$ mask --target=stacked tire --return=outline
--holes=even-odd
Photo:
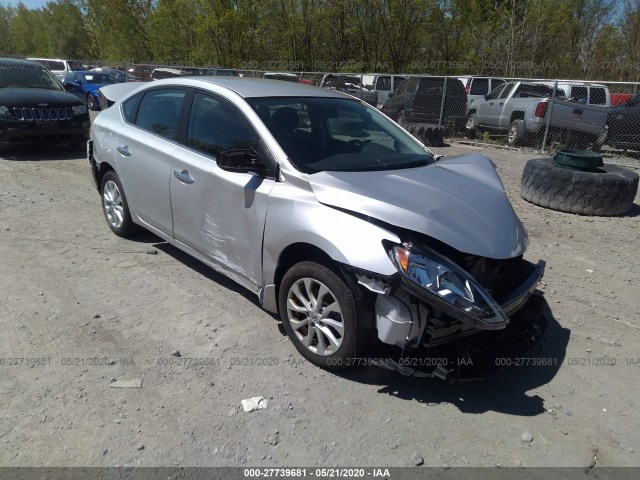
[[[558,164],[551,158],[539,158],[528,161],[523,172],[521,183],[521,196],[528,202],[547,208],[560,211],[584,215],[610,216],[623,215],[632,207],[638,188],[639,177],[636,173],[615,165],[604,164],[591,171],[584,171],[567,168]]]

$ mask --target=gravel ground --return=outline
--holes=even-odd
[[[549,325],[540,355],[558,360],[554,367],[512,367],[483,382],[449,385],[439,381],[406,378],[372,367],[330,374],[304,362],[284,335],[277,319],[260,309],[255,297],[152,235],[123,240],[109,233],[86,161],[62,147],[0,153],[0,327],[2,331],[0,377],[0,466],[167,466],[308,465],[415,466],[588,466],[597,450],[598,466],[639,466],[638,391],[640,374],[640,241],[638,237],[639,197],[629,215],[617,218],[583,217],[543,209],[524,202],[519,195],[519,181],[525,162],[536,153],[455,144],[435,150],[446,155],[481,151],[495,161],[508,194],[531,235],[528,259],[548,262],[543,289],[548,305]],[[260,394],[269,401],[266,409],[244,413],[240,401]],[[110,382],[142,379],[141,388],[112,388]],[[22,365],[8,365],[12,358],[24,358]],[[631,158],[627,165],[638,168],[639,160]],[[207,359],[201,365],[189,359]]]

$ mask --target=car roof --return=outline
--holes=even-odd
[[[45,68],[40,64],[33,61],[21,59],[7,58],[0,58],[0,65],[22,66],[28,66],[32,67]]]
[[[244,98],[269,97],[316,97],[339,98],[352,98],[354,97],[336,91],[309,85],[258,78],[236,77],[223,77],[204,76],[200,77],[185,77],[153,81],[153,85],[171,84],[174,85],[197,86],[216,85],[229,89]]]

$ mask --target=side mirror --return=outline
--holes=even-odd
[[[248,173],[253,172],[263,176],[271,170],[262,161],[259,155],[255,150],[248,148],[241,148],[239,149],[231,149],[220,152],[217,156],[217,164],[219,168],[226,171],[240,173]]]
[[[484,100],[489,100],[489,94],[485,94],[487,95],[484,95]]]
[[[389,92],[388,97],[389,98],[390,98],[395,94],[393,92]]]
[[[66,82],[64,82],[63,85],[64,89],[68,91],[72,91],[74,87],[74,83]]]

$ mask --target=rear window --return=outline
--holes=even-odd
[[[63,62],[55,61],[48,61],[44,62],[46,67],[50,70],[53,71],[63,71],[65,70],[65,66]]]

